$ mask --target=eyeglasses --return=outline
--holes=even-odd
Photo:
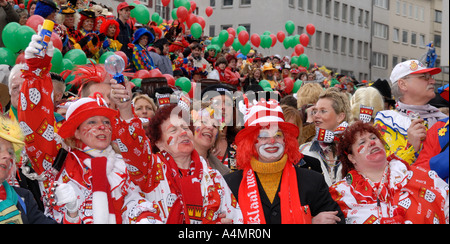
[[[408,75],[409,76],[404,77],[403,79],[415,78],[422,79],[426,81],[430,81],[428,80],[432,79],[434,80],[435,79],[434,76],[433,76],[429,73],[425,73],[425,74],[418,76],[412,76],[412,77]]]

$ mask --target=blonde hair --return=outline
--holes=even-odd
[[[374,109],[372,116],[373,120],[378,112],[384,110],[384,101],[382,96],[376,88],[370,87],[364,87],[356,90],[355,94],[352,97],[350,101],[351,109],[351,117],[352,115],[351,121],[355,121],[359,120],[360,110],[360,106],[363,105],[369,107],[373,107]]]
[[[150,103],[151,106],[153,111],[156,112],[158,108],[157,107],[152,98],[151,98],[146,94],[140,94],[142,95],[137,95],[137,96],[133,98],[132,102],[133,106],[138,100],[143,99]]]
[[[318,101],[319,97],[319,96],[323,91],[323,89],[321,85],[317,83],[307,83],[302,85],[302,87],[298,90],[297,95],[297,108],[301,108],[304,105],[310,104],[314,104]]]
[[[298,110],[291,106],[287,105],[282,105],[281,107],[286,121],[290,120],[291,118],[294,120],[294,124],[299,128],[300,132],[298,138],[297,138],[299,142],[300,143],[302,132],[303,124],[302,119]]]
[[[319,99],[324,99],[326,98],[331,100],[332,102],[332,106],[336,114],[344,113],[345,115],[344,121],[350,121],[351,116],[350,109],[350,102],[348,96],[343,92],[341,92],[339,88],[337,88],[331,87],[333,88],[329,88],[324,91],[319,95]]]

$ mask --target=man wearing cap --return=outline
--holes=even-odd
[[[120,31],[118,36],[117,39],[122,45],[121,51],[123,51],[127,56],[129,61],[132,59],[133,49],[128,46],[131,42],[133,33],[131,28],[127,23],[130,17],[130,11],[136,7],[132,6],[131,6],[126,3],[127,2],[123,2],[118,5],[117,10],[118,15],[117,22],[118,22],[120,27]]]
[[[375,125],[380,131],[388,147],[386,151],[388,155],[395,154],[410,164],[415,162],[422,147],[422,141],[426,138],[427,129],[432,127],[437,121],[448,117],[436,108],[426,103],[435,97],[435,81],[433,76],[441,72],[441,68],[427,68],[417,60],[409,60],[397,65],[392,72],[390,79],[392,83],[392,92],[397,102],[395,110],[388,110],[379,112],[375,119]]]

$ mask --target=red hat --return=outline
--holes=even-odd
[[[118,12],[124,8],[129,7],[130,9],[131,10],[135,8],[134,6],[127,4],[129,3],[123,2],[119,4],[117,8],[117,12]]]
[[[82,98],[72,104],[67,111],[66,116],[66,121],[62,125],[59,130],[58,134],[64,139],[73,136],[77,128],[85,121],[89,118],[96,116],[104,116],[108,118],[112,123],[115,118],[118,112],[114,110],[107,107],[101,95],[96,95],[97,99],[92,98],[90,97],[86,98]]]

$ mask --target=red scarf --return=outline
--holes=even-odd
[[[295,169],[293,164],[288,162],[283,171],[279,195],[281,203],[281,216],[282,224],[311,224],[312,218],[309,208],[309,206],[301,206]],[[240,185],[239,192],[239,202],[244,218],[244,224],[266,224],[256,178],[254,172],[251,168],[246,168],[244,172],[243,178]]]
[[[161,152],[159,155],[162,161],[168,166],[167,176],[170,183],[171,191],[177,195],[177,198],[172,207],[167,220],[167,224],[190,224],[190,219],[201,221],[203,220],[203,197],[201,191],[200,183],[203,173],[203,168],[198,153],[194,150],[191,156],[192,160],[186,175],[182,175],[182,170],[179,169],[174,159],[166,152]]]

